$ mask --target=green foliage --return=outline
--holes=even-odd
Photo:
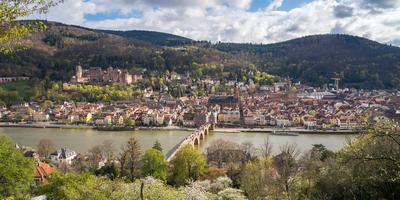
[[[33,183],[33,174],[35,169],[33,159],[24,157],[21,152],[17,149],[13,147],[11,140],[5,136],[0,135],[0,198],[17,195],[23,194],[28,191],[30,187]]]
[[[163,150],[161,144],[158,140],[156,140],[152,148],[158,150],[162,152]]]
[[[223,190],[219,192],[218,193],[218,200],[245,200],[247,199],[245,195],[244,196],[243,191],[237,189],[230,188]]]
[[[142,157],[142,164],[143,162],[142,170],[142,174],[145,176],[151,176],[164,181],[167,179],[167,162],[165,157],[162,151],[153,148],[148,150],[147,150],[143,156]]]
[[[390,121],[371,124],[369,130],[352,141],[338,153],[337,163],[330,165],[322,174],[316,183],[317,194],[322,194],[331,199],[345,198],[350,199],[397,199],[400,195],[400,133],[399,125]]]
[[[262,85],[270,85],[274,83],[275,82],[279,81],[279,77],[269,74],[265,72],[262,72],[257,70],[254,77],[254,81]]]
[[[55,46],[60,47],[60,48],[64,46],[64,42],[63,38],[59,35],[53,34],[47,34],[45,38],[43,40],[45,43],[50,45],[51,46]]]
[[[135,137],[132,136],[127,142],[126,145],[122,146],[120,155],[119,160],[121,168],[121,176],[126,177],[132,182],[137,178],[140,177],[140,158],[141,154],[140,145],[138,141]]]
[[[247,195],[250,199],[265,199],[263,198],[272,199],[279,199],[284,198],[283,191],[280,187],[277,178],[276,171],[273,167],[273,161],[271,157],[263,158],[252,161],[247,162],[242,170],[241,179],[241,189],[245,191]]]
[[[135,126],[135,121],[133,119],[129,118],[125,120],[125,124],[128,126]]]
[[[189,181],[192,180],[194,181],[199,179],[203,175],[207,172],[207,164],[204,156],[191,146],[189,145],[182,148],[176,153],[175,160],[173,160],[173,171],[172,178],[174,183],[179,186],[184,185]]]
[[[98,168],[95,172],[96,176],[105,176],[112,180],[116,179],[117,178],[119,174],[119,170],[115,164],[113,163],[109,164],[107,164],[99,169]]]
[[[88,174],[81,175],[73,174],[56,174],[50,178],[49,183],[41,186],[34,192],[39,195],[46,194],[49,200],[78,200],[82,199],[95,200],[118,200],[122,199],[131,200],[135,200],[140,199],[140,193],[141,181],[138,180],[132,183],[126,183],[120,180],[116,180],[112,181],[108,179],[98,177]],[[145,199],[152,200],[157,200],[161,199],[170,200],[183,200],[183,195],[175,189],[167,186],[160,182],[156,181],[145,181],[144,194]]]
[[[0,53],[9,53],[13,52],[22,43],[21,40],[23,37],[33,32],[44,30],[46,27],[43,23],[39,22],[31,23],[26,23],[16,22],[17,19],[37,13],[44,13],[48,11],[48,8],[55,5],[57,1],[49,0],[32,0],[28,1],[12,0],[9,0],[0,2]]]
[[[134,30],[132,31],[104,31],[104,32],[122,36],[134,39],[148,42],[156,45],[167,46],[173,46],[178,45],[189,44],[194,42],[193,40],[183,37],[166,33],[151,31]]]
[[[51,87],[47,92],[47,98],[54,101],[72,100],[77,101],[85,101],[92,102],[105,101],[109,101],[114,100],[112,101],[124,100],[128,99],[132,96],[133,92],[132,87],[123,87],[113,86],[105,85],[107,86],[93,85],[76,85],[72,84],[68,86],[64,87],[59,83],[53,83]],[[134,125],[134,121],[126,121]]]
[[[264,84],[269,84],[279,80],[278,76],[283,77],[289,77],[295,80],[318,86],[332,82],[331,77],[342,77],[340,84],[347,87],[368,88],[399,88],[400,76],[397,69],[400,65],[400,48],[377,43],[363,38],[345,35],[321,35],[305,37],[280,43],[267,45],[218,43],[213,45],[205,42],[193,43],[192,41],[179,43],[186,40],[175,36],[164,36],[165,34],[149,32],[137,32],[101,31],[49,22],[43,22],[48,28],[44,34],[37,34],[35,46],[31,46],[24,51],[16,52],[15,56],[0,54],[0,73],[7,75],[22,75],[27,74],[40,78],[47,78],[64,81],[69,80],[74,73],[74,67],[78,62],[85,66],[115,66],[133,71],[140,71],[146,69],[154,74],[173,73],[190,74],[193,79],[209,78],[248,81],[252,79],[255,83]],[[162,81],[158,80],[147,83],[154,88],[159,88]],[[182,89],[174,88],[172,92],[174,96],[182,96]],[[167,47],[158,45],[170,45],[187,43],[181,47]],[[114,34],[122,36],[116,39]],[[193,94],[201,95],[201,91]]]
[[[28,101],[40,97],[43,92],[44,88],[44,82],[42,81],[25,80],[21,80],[21,81],[12,82],[3,84],[0,87],[0,100],[5,102],[6,104],[10,105],[10,104],[22,101]]]
[[[219,50],[239,56],[244,53],[250,55],[245,59],[258,64],[260,71],[278,75],[282,77],[288,77],[315,85],[319,85],[333,82],[330,79],[338,74],[341,79],[341,84],[349,87],[366,88],[398,88],[399,78],[398,66],[400,66],[400,49],[396,47],[381,44],[367,39],[354,36],[344,35],[315,35],[300,38],[279,43],[263,45],[264,44],[246,44],[224,43],[218,43],[212,46]]]

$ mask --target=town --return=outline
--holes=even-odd
[[[340,199],[367,200],[400,200],[400,0],[242,0],[238,1],[216,0],[209,1],[83,0],[3,0],[0,4],[0,200],[295,200],[336,200]]]
[[[214,80],[208,79],[192,81],[190,77],[175,74],[163,77],[166,84],[161,84],[158,92],[151,87],[143,88],[143,94],[132,93],[124,100],[105,102],[69,101],[59,102],[43,99],[41,103],[33,101],[1,107],[1,127],[32,127],[91,128],[111,131],[145,129],[189,130],[193,131],[171,148],[163,150],[157,139],[154,146],[146,151],[137,162],[143,162],[144,166],[139,165],[131,167],[125,164],[127,155],[139,157],[140,146],[134,136],[118,151],[110,139],[83,152],[79,152],[64,145],[57,149],[52,139],[42,138],[36,148],[15,144],[15,148],[22,152],[23,156],[34,161],[35,164],[33,189],[43,186],[58,173],[84,173],[91,172],[99,176],[106,176],[112,180],[117,177],[125,177],[133,180],[139,176],[129,170],[140,170],[143,175],[151,175],[170,184],[178,186],[185,183],[174,175],[180,171],[176,160],[182,159],[181,152],[198,147],[212,131],[274,132],[276,130],[286,130],[291,132],[290,137],[294,132],[303,133],[321,133],[328,134],[357,133],[363,131],[365,120],[378,122],[384,122],[388,119],[399,119],[400,113],[397,109],[400,104],[399,92],[378,90],[374,91],[339,88],[339,79],[335,78],[333,84],[328,84],[321,87],[313,87],[283,79],[268,85],[258,85],[251,80],[247,82]],[[239,179],[231,175],[231,170],[241,170],[238,163],[247,162],[261,155],[257,151],[271,151],[271,146],[255,147],[217,139],[209,145],[205,153],[210,168],[207,176],[215,176],[214,184],[225,181],[229,188],[236,180],[246,181],[246,171]],[[136,88],[147,77],[142,74],[131,74],[126,71],[109,67],[104,71],[100,68],[90,68],[84,71],[79,64],[76,68],[76,75],[72,77],[70,82],[63,83],[60,91],[72,92],[81,87],[105,87],[112,85],[124,88]],[[163,175],[147,170],[146,159],[154,159],[147,154],[153,151],[162,157],[164,163],[161,167]],[[167,178],[167,163],[172,165],[168,168],[174,172]],[[183,88],[179,95],[170,93],[177,88]],[[193,95],[192,90],[198,91],[204,95]],[[310,152],[316,151],[318,145],[314,145]],[[223,154],[231,159],[223,159],[219,154]],[[190,185],[187,190],[193,190],[194,185]],[[283,150],[274,159],[284,154]],[[6,79],[14,82],[19,79]],[[227,165],[218,165],[222,161]],[[136,150],[131,152],[131,148]]]
[[[6,126],[52,126],[73,125],[97,127],[111,126],[160,127],[183,127],[190,128],[199,127],[206,124],[212,124],[216,127],[225,128],[294,128],[317,131],[330,131],[348,130],[349,132],[357,130],[365,117],[378,121],[390,118],[395,120],[400,116],[400,111],[396,110],[400,104],[399,92],[395,91],[376,90],[372,91],[343,88],[339,89],[339,80],[335,80],[335,84],[329,84],[319,87],[313,87],[283,79],[270,85],[255,84],[251,79],[247,82],[213,80],[209,79],[204,79],[194,82],[190,77],[173,74],[164,77],[165,82],[169,82],[170,88],[162,83],[158,92],[150,87],[143,89],[143,94],[133,94],[125,100],[116,101],[82,102],[67,101],[61,102],[51,102],[44,105],[37,102],[28,102],[1,107],[0,113],[1,125]],[[76,84],[91,85],[104,85],[118,83],[127,87],[139,83],[144,79],[142,74],[131,74],[124,70],[114,69],[110,67],[104,71],[100,68],[90,68],[84,71],[79,64],[76,68],[76,75],[72,77],[71,82],[62,84],[62,90],[69,92]],[[197,96],[185,91],[200,91]],[[179,96],[172,92],[181,89]]]

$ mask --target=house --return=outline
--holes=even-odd
[[[247,113],[244,117],[244,124],[247,125],[256,125],[256,118],[254,114],[250,113],[248,115]]]
[[[199,127],[208,123],[209,123],[209,118],[210,114],[208,113],[199,113],[201,114],[196,114],[194,117],[194,125],[197,127]]]
[[[71,124],[79,122],[79,115],[77,114],[72,114],[68,115],[68,117],[67,122]]]
[[[227,111],[223,111],[221,116],[217,117],[220,119],[222,119],[223,120],[219,122],[226,123],[240,123],[240,114],[239,110],[225,110]]]
[[[292,124],[290,120],[286,119],[276,119],[276,126],[281,127],[287,127],[292,125],[290,124]]]
[[[107,115],[104,119],[104,123],[107,125],[112,125],[112,116],[111,115]]]
[[[50,154],[50,157],[53,162],[57,164],[64,162],[68,164],[72,164],[72,161],[77,155],[75,151],[66,148],[62,148]]]
[[[195,114],[193,113],[185,113],[183,116],[183,126],[188,127],[194,127],[195,125],[194,120]]]
[[[155,121],[156,125],[160,126],[164,125],[164,123],[165,115],[163,114],[157,114],[155,117]]]
[[[233,96],[211,96],[208,100],[208,105],[211,106],[220,105],[222,107],[236,107],[238,105],[239,101],[239,99],[237,97]]]
[[[46,183],[48,178],[49,178],[51,174],[53,174],[56,170],[55,168],[46,163],[39,161],[38,161],[35,166],[34,179],[34,180],[37,186],[38,185],[44,183]]]
[[[307,129],[316,129],[317,127],[317,121],[313,120],[308,120],[304,121],[304,127]]]
[[[33,121],[38,122],[44,122],[49,120],[49,115],[42,112],[34,112],[32,115]]]
[[[153,120],[153,118],[149,115],[143,115],[142,118],[142,124],[146,126],[152,125],[151,124]]]

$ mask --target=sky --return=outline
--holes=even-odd
[[[64,3],[50,9],[48,14],[30,16],[29,19],[43,19],[98,29],[125,30],[149,30],[170,33],[198,40],[249,43],[274,43],[308,35],[333,33],[350,34],[368,38],[380,42],[400,46],[400,0],[64,0]]]

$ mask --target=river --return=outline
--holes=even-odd
[[[21,146],[25,146],[36,147],[40,139],[51,139],[55,144],[57,148],[63,147],[67,147],[78,152],[87,152],[88,149],[107,140],[111,140],[118,150],[127,141],[129,137],[134,136],[139,140],[142,150],[151,148],[156,140],[160,142],[165,153],[176,144],[192,132],[188,131],[180,130],[140,130],[129,132],[98,131],[90,129],[67,129],[45,128],[0,128],[0,134],[8,135],[14,142]],[[353,137],[353,135],[303,134],[296,136],[274,136],[267,133],[248,133],[242,132],[238,133],[216,132],[212,132],[200,146],[200,148],[203,152],[214,140],[222,139],[238,143],[249,142],[256,147],[260,147],[268,136],[273,144],[273,153],[279,151],[279,147],[287,143],[291,144],[295,143],[300,151],[305,151],[310,149],[313,144],[323,144],[329,149],[334,150],[338,150],[345,144],[347,139]]]

